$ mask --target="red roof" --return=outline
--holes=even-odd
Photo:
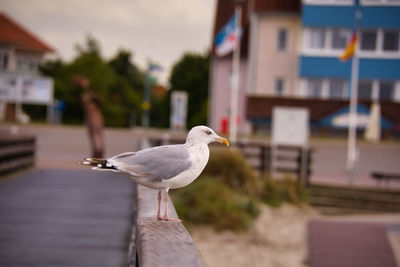
[[[35,52],[55,52],[55,50],[51,47],[42,41],[33,34],[3,13],[0,11],[0,43],[8,44],[14,46],[18,49]]]

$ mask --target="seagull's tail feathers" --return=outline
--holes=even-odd
[[[94,170],[116,170],[115,166],[114,166],[110,163],[109,163],[107,159],[97,158],[84,158],[84,160],[78,163],[82,165],[92,166]]]

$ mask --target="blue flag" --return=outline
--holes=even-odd
[[[150,72],[157,71],[161,71],[164,69],[159,65],[155,63],[151,62],[149,64],[148,71]]]
[[[224,26],[219,32],[216,36],[215,40],[216,48],[216,52],[217,56],[223,56],[228,54],[235,49],[240,40],[241,30],[240,26],[236,28],[236,25],[237,17],[235,13],[231,18]]]

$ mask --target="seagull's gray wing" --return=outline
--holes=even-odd
[[[190,155],[188,149],[183,145],[171,145],[167,146],[162,146],[145,149],[137,152],[129,152],[118,155],[108,160],[113,166],[122,171],[138,177],[149,177],[153,181],[160,181],[164,179],[169,179],[174,177],[178,174],[189,168],[191,165]]]

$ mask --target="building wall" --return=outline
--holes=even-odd
[[[304,4],[302,11],[302,24],[305,26],[321,26],[344,27],[353,27],[354,23],[354,18],[355,6],[351,1],[350,4],[338,5],[332,5],[328,4],[324,5],[312,4]],[[360,22],[360,27],[371,27],[396,28],[400,27],[399,11],[400,7],[398,4],[390,6],[364,5],[362,1],[360,8],[362,15]]]
[[[269,13],[263,14],[254,14],[251,21],[252,30],[250,39],[252,43],[251,45],[250,58],[251,69],[249,85],[249,92],[253,95],[278,95],[276,90],[278,79],[282,80],[283,86],[282,96],[292,96],[297,94],[297,84],[298,48],[300,43],[301,31],[300,16]],[[279,31],[286,30],[286,47],[283,51],[279,50]]]
[[[220,132],[221,130],[221,121],[224,116],[229,118],[231,93],[230,95],[230,78],[232,67],[232,55],[225,58],[213,58],[211,68],[210,94],[209,115],[209,124],[215,131]],[[240,75],[239,98],[239,105],[238,109],[239,123],[238,131],[242,133],[248,131],[248,125],[245,120],[245,108],[247,84],[247,60],[242,59],[240,66]]]
[[[18,50],[11,46],[0,42],[0,73],[5,72],[19,73],[28,74],[38,74],[39,72],[38,67],[43,58],[44,54],[37,52],[31,52],[20,50]]]

